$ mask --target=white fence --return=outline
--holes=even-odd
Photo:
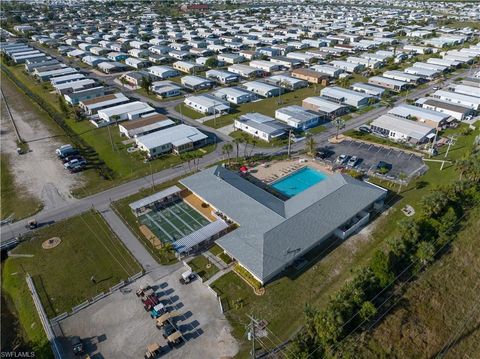
[[[47,337],[49,341],[52,348],[53,353],[56,359],[61,359],[62,355],[58,344],[56,341],[56,337],[54,333],[45,311],[42,304],[37,292],[33,281],[30,275],[27,273],[26,279],[27,285],[29,288],[31,294],[41,322]]]

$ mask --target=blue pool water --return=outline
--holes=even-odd
[[[272,187],[283,194],[289,197],[292,197],[327,178],[327,175],[319,171],[313,169],[309,167],[305,167],[301,169],[283,178],[282,178],[271,184],[271,188]]]

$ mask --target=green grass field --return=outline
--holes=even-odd
[[[6,260],[3,276],[4,281],[3,285],[6,292],[11,295],[16,305],[18,300],[25,300],[15,295],[15,289],[22,286],[27,272],[31,275],[48,316],[53,317],[60,314],[106,290],[128,277],[141,271],[141,267],[127,250],[98,213],[90,211],[36,231],[31,240],[24,242],[13,250],[14,254],[32,255],[32,257],[11,257]],[[53,237],[59,237],[62,241],[57,247],[48,250],[42,249],[42,243]],[[96,280],[96,285],[90,280],[93,275]]]
[[[188,261],[189,266],[193,269],[191,270],[195,272],[205,281],[210,278],[220,270],[205,257],[203,255],[199,255],[189,262]]]
[[[41,210],[42,206],[41,202],[36,198],[30,195],[22,188],[20,188],[15,184],[13,176],[10,171],[9,156],[5,154],[1,154],[0,166],[1,184],[0,209],[1,219],[4,219],[12,215],[14,220],[18,220],[29,216]]]
[[[355,240],[351,238],[325,252],[313,252],[309,254],[311,265],[301,273],[297,273],[289,271],[287,275],[266,285],[266,293],[262,296],[255,296],[251,288],[232,271],[213,283],[214,288],[228,304],[229,309],[226,314],[234,330],[234,335],[242,344],[239,358],[247,358],[249,344],[244,340],[244,323],[248,321],[247,314],[253,314],[258,318],[267,320],[271,331],[279,338],[275,344],[287,338],[303,324],[303,309],[305,304],[309,303],[321,309],[341,285],[350,278],[354,270],[366,264],[376,249],[383,246],[384,240],[396,230],[398,221],[405,217],[400,208],[407,204],[418,207],[422,196],[435,187],[457,181],[458,175],[452,165],[446,165],[444,170],[440,171],[440,163],[429,163],[429,171],[417,180],[411,183],[396,196],[391,196],[389,201],[395,206],[375,220],[374,228],[369,239]],[[460,135],[466,126],[453,130],[448,130],[446,134],[459,133],[458,140],[449,153],[448,159],[453,160],[460,158],[471,148],[475,137],[480,134],[480,128],[465,136]],[[395,193],[399,190],[398,186],[386,181],[371,180]],[[446,148],[442,147],[438,158],[443,158]],[[391,202],[395,197],[398,202]],[[293,294],[296,301],[291,300]]]
[[[303,100],[307,97],[314,96],[319,96],[319,91],[323,88],[320,86],[312,86],[283,94],[279,97],[263,99],[258,101],[242,104],[237,106],[232,113],[218,117],[216,120],[211,120],[204,122],[204,124],[213,128],[219,128],[233,123],[236,118],[243,114],[251,112],[257,112],[274,118],[275,110],[279,108],[291,105],[301,105]]]
[[[183,103],[179,103],[175,108],[175,112],[176,111],[182,115],[187,117],[191,119],[199,119],[204,117],[207,116],[207,115],[200,113],[190,108]]]

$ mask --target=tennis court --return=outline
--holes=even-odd
[[[210,223],[210,222],[188,204],[182,201],[178,201],[168,206],[157,210],[153,210],[138,217],[140,223],[146,225],[163,243],[174,242],[197,230]]]

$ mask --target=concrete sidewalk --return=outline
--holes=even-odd
[[[99,211],[111,228],[144,269],[147,272],[149,272],[163,266],[160,265],[140,242],[118,215],[109,207]]]
[[[214,255],[209,251],[206,251],[201,254],[208,259],[217,267],[221,270],[223,270],[227,268],[228,267],[226,263],[218,257]]]

